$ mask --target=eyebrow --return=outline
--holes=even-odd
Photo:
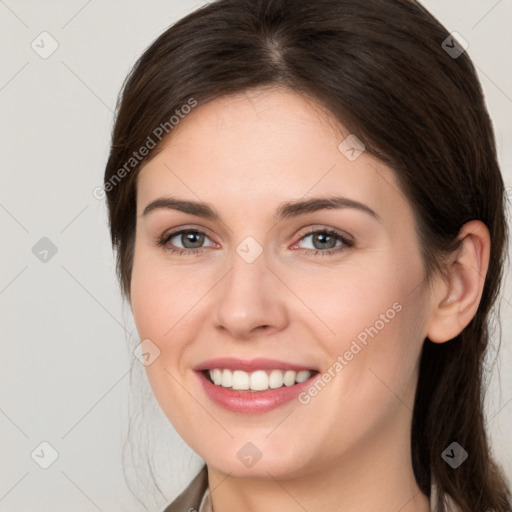
[[[378,221],[382,221],[381,216],[368,206],[360,202],[341,196],[332,196],[330,197],[320,197],[302,200],[288,201],[280,204],[274,215],[274,220],[278,221],[325,209],[336,209],[349,208],[356,209],[370,215]],[[207,219],[220,221],[220,216],[210,204],[202,202],[178,199],[173,197],[161,197],[149,203],[145,208],[141,216],[145,216],[151,212],[160,209],[168,209],[175,210]]]

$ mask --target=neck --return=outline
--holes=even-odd
[[[410,418],[401,417],[401,421],[396,421],[368,439],[362,440],[341,458],[322,465],[320,470],[308,472],[306,468],[298,477],[291,479],[278,479],[271,477],[271,469],[267,472],[268,478],[252,479],[228,476],[212,467],[208,467],[209,484],[214,512],[229,512],[235,510],[250,512],[296,512],[306,510],[322,510],[322,512],[361,512],[361,510],[377,510],[384,512],[429,512],[429,499],[422,493],[417,485],[413,471],[410,450],[410,443],[404,443],[404,439],[410,439]],[[409,410],[403,412],[404,416],[411,415]]]

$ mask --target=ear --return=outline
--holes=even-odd
[[[457,254],[452,257],[447,265],[445,277],[439,276],[434,281],[430,315],[428,319],[426,336],[434,343],[442,343],[450,340],[457,336],[469,323],[475,315],[479,305],[488,268],[490,253],[490,235],[487,227],[483,222],[475,220],[467,223],[461,228],[458,238],[463,242]]]

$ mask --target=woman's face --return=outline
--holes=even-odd
[[[137,224],[131,291],[133,313],[140,338],[153,347],[146,371],[157,401],[182,438],[212,467],[234,476],[279,477],[303,474],[344,462],[368,459],[397,445],[407,450],[420,351],[424,339],[430,302],[411,207],[401,192],[392,170],[361,150],[350,134],[335,126],[312,102],[287,90],[269,89],[218,99],[196,108],[175,127],[165,148],[142,169],[137,186]],[[338,198],[328,209],[324,200]],[[214,383],[206,376],[211,368]]]

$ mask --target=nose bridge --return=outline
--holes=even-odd
[[[286,326],[287,318],[285,306],[281,293],[277,292],[278,281],[268,267],[269,261],[261,246],[256,246],[254,241],[246,239],[239,244],[230,259],[230,270],[219,285],[218,292],[216,297],[214,321],[218,328],[223,328],[236,338],[248,338],[259,328],[264,326],[268,329],[279,330]]]

